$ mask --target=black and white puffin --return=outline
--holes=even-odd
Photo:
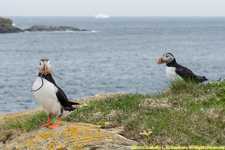
[[[189,69],[177,63],[175,57],[170,53],[166,53],[161,57],[159,58],[158,63],[159,64],[160,64],[166,63],[166,73],[168,78],[172,81],[174,81],[178,79],[190,79],[198,83],[209,80],[204,76],[200,76],[196,75]]]
[[[52,70],[50,62],[48,59],[42,59],[41,61],[40,59],[39,69],[39,73],[37,78],[33,85],[32,90],[33,93],[37,100],[44,109],[48,115],[48,119],[47,123],[39,127],[41,128],[47,126],[49,127],[47,128],[54,128],[60,125],[61,117],[64,117],[70,114],[75,108],[71,106],[74,105],[79,105],[79,103],[77,103],[69,101],[67,97],[63,91],[55,82],[51,74],[52,74]],[[59,123],[50,125],[50,121],[51,117],[52,114],[56,114],[58,117],[58,122]]]

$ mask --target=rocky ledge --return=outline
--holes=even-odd
[[[76,28],[67,26],[56,26],[40,25],[35,25],[30,28],[23,30],[26,31],[32,31],[30,32],[39,31],[88,31],[90,30]]]
[[[22,32],[22,30],[18,28],[12,26],[12,20],[10,19],[0,17],[0,33],[11,33]]]
[[[14,27],[6,28],[0,27],[0,33],[13,33],[22,32],[22,30],[18,28]]]
[[[22,134],[18,137],[6,144],[1,148],[6,149],[19,149],[23,150],[28,149],[40,149],[44,150],[53,149],[65,149],[69,150],[78,149],[85,149],[89,150],[98,149],[116,149],[121,150],[130,149],[130,146],[134,146],[138,144],[135,141],[129,140],[117,134],[99,128],[95,126],[90,124],[80,123],[75,123],[63,122],[59,127],[52,129],[46,128],[38,129],[34,131],[27,133]]]
[[[134,141],[127,139],[122,136],[118,134],[123,129],[119,127],[119,129],[113,128],[115,129],[102,129],[94,125],[85,123],[62,122],[62,124],[58,127],[53,129],[45,128],[37,129],[33,131],[26,133],[19,134],[18,136],[13,138],[12,140],[7,142],[6,144],[0,143],[0,149],[19,149],[23,150],[28,149],[41,149],[45,150],[52,149],[65,149],[69,150],[78,149],[85,149],[89,150],[102,149],[109,149],[128,150],[132,146],[138,145],[138,143]],[[12,120],[23,120],[27,116],[43,110],[41,109],[37,109],[33,110],[16,113],[12,113],[0,115],[0,123],[3,124]],[[108,93],[106,94],[99,94],[95,96],[89,98],[76,100],[82,104],[87,103],[91,101],[96,101],[103,100],[107,97],[120,95],[125,93]]]

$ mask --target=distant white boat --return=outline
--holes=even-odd
[[[16,24],[14,23],[12,23],[12,26],[16,26]]]
[[[95,16],[95,18],[105,19],[111,17],[109,15],[103,14],[98,14],[93,16]]]

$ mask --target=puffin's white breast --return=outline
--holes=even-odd
[[[174,67],[170,67],[166,66],[166,73],[168,78],[172,81],[178,80],[181,79],[182,81],[182,78],[177,74],[175,70],[177,69]]]
[[[34,91],[33,93],[37,100],[40,104],[46,111],[49,114],[53,113],[54,114],[59,114],[61,110],[61,106],[56,95],[56,94],[58,90],[56,86],[50,82],[43,78],[43,85],[38,91]],[[34,90],[38,89],[42,84],[42,80],[39,76],[34,83],[34,84],[32,88]]]

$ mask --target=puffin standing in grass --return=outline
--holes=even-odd
[[[54,128],[60,125],[61,117],[65,117],[71,113],[71,111],[75,110],[75,108],[71,106],[74,105],[79,105],[79,103],[69,101],[67,97],[63,91],[59,86],[57,86],[52,76],[53,73],[50,62],[48,59],[44,59],[40,60],[38,77],[34,83],[32,89],[32,91],[37,100],[44,109],[48,115],[48,119],[47,123],[39,127],[41,128],[47,126],[49,127],[47,128]],[[56,114],[58,117],[58,122],[59,123],[50,125],[50,121],[51,117],[52,114]]]
[[[158,63],[159,64],[167,63],[166,64],[166,73],[168,77],[171,81],[174,81],[178,79],[189,79],[197,83],[201,83],[201,82],[209,80],[204,76],[200,76],[196,75],[189,69],[185,67],[184,67],[177,63],[175,57],[170,53],[166,53],[161,57],[159,58]]]

